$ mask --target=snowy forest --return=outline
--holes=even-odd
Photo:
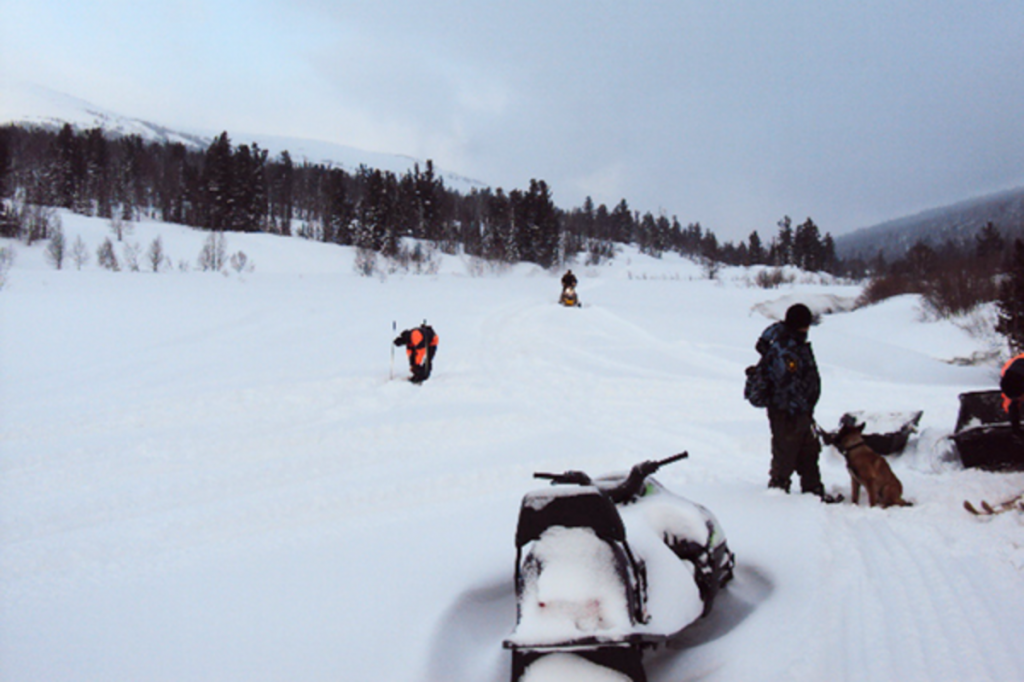
[[[657,259],[669,251],[702,262],[710,277],[722,265],[769,265],[777,269],[760,274],[758,285],[771,289],[785,282],[784,265],[870,282],[863,297],[867,304],[905,293],[922,294],[937,315],[962,315],[980,304],[997,301],[1001,311],[999,329],[1015,348],[1024,346],[1023,303],[1024,245],[991,222],[971,236],[949,237],[937,246],[920,239],[903,255],[888,262],[880,248],[875,257],[838,258],[832,234],[822,232],[811,217],[796,226],[789,215],[779,219],[773,236],[764,240],[756,229],[742,243],[720,242],[713,231],[693,221],[684,227],[677,217],[632,210],[625,197],[611,209],[588,198],[582,206],[564,210],[554,204],[551,189],[544,180],[532,179],[527,189],[475,188],[465,194],[445,186],[430,160],[401,175],[362,165],[353,172],[329,164],[296,163],[286,150],[274,159],[256,143],[235,145],[224,131],[205,150],[178,142],[146,142],[139,135],[111,136],[99,127],[80,131],[66,123],[59,130],[11,124],[0,128],[0,196],[11,199],[0,206],[0,235],[30,242],[53,237],[50,223],[37,207],[61,207],[82,215],[129,222],[144,219],[176,223],[214,232],[273,233],[358,248],[364,274],[372,274],[376,256],[420,263],[431,255],[402,244],[409,237],[447,254],[463,253],[496,264],[534,263],[546,269],[578,261],[591,266],[615,257],[616,249],[628,244]]]
[[[429,161],[402,175],[362,166],[352,173],[338,167],[294,161],[287,151],[272,159],[257,143],[234,145],[225,131],[204,150],[189,149],[182,143],[147,143],[137,135],[111,138],[98,128],[78,132],[67,124],[59,132],[11,125],[0,129],[0,181],[6,195],[19,188],[27,203],[67,208],[83,215],[128,220],[144,217],[216,231],[263,232],[297,236],[373,250],[389,257],[397,254],[401,237],[429,240],[446,253],[462,252],[501,263],[532,262],[547,268],[582,257],[591,264],[614,256],[614,244],[635,244],[643,253],[657,257],[669,251],[731,265],[796,265],[806,270],[836,272],[839,268],[832,237],[822,233],[810,217],[796,227],[788,216],[779,221],[778,236],[765,242],[755,230],[743,244],[720,243],[714,232],[694,222],[685,226],[674,216],[633,211],[625,198],[612,208],[589,201],[568,211],[555,206],[545,180],[531,180],[528,189],[473,189],[467,196],[445,186]],[[3,228],[7,237],[17,229],[9,217]]]

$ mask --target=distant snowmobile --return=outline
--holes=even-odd
[[[642,665],[642,650],[659,647],[709,611],[719,590],[732,579],[735,560],[718,521],[707,508],[667,491],[651,475],[664,465],[688,457],[685,452],[660,461],[648,461],[635,465],[630,472],[593,480],[580,470],[557,474],[535,473],[536,478],[550,479],[555,486],[527,493],[522,502],[516,536],[516,571],[517,625],[503,645],[512,651],[512,681],[567,678],[587,668],[600,668],[634,682],[647,680]]]
[[[568,287],[563,290],[559,300],[560,304],[567,307],[580,307],[581,305],[579,301],[578,296],[574,287]]]

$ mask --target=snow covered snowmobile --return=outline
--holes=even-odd
[[[522,501],[516,535],[516,569],[517,625],[503,645],[512,651],[512,682],[585,677],[587,668],[597,668],[598,678],[645,682],[642,650],[659,647],[709,611],[719,590],[732,578],[735,559],[717,519],[707,508],[672,493],[650,476],[662,466],[689,456],[684,452],[660,461],[646,461],[633,466],[629,473],[593,479],[579,470],[558,474],[536,473],[534,477],[551,480],[553,486],[527,493]]]
[[[580,307],[579,299],[574,287],[568,287],[563,290],[559,300],[560,304],[567,307]]]

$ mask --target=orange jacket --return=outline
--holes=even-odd
[[[1001,371],[1001,377],[1005,377],[1011,366],[1019,362],[1019,366],[1014,368],[1014,372],[1024,376],[1024,352],[1006,362]],[[1004,391],[1002,396],[1004,411],[1010,412],[1010,407],[1014,400],[1007,396]],[[1019,397],[1015,399],[1019,402],[1024,402],[1024,397]]]
[[[428,346],[433,347],[437,347],[439,339],[436,333],[432,333],[429,343],[424,343],[424,335],[420,327],[411,331],[409,338],[409,342],[406,349],[407,354],[413,361],[417,365],[423,365],[428,353]]]

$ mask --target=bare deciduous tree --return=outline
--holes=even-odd
[[[75,265],[77,270],[82,270],[80,269],[89,262],[89,254],[86,246],[80,235],[77,235],[71,249],[71,256],[72,260]]]
[[[153,272],[159,272],[165,258],[161,237],[157,236],[151,243],[147,253],[147,259]]]
[[[125,243],[123,248],[124,260],[125,265],[128,270],[134,272],[140,272],[139,257],[141,250],[140,243],[136,242],[134,243]]]
[[[66,253],[66,244],[62,228],[59,222],[50,230],[51,235],[45,251],[45,255],[48,261],[58,270],[62,269]]]
[[[199,255],[198,264],[199,268],[203,271],[219,271],[223,270],[226,260],[226,240],[223,232],[216,232],[210,234],[203,246]]]
[[[115,214],[109,221],[111,231],[113,232],[119,242],[123,241],[124,236],[132,234],[133,230],[132,223]]]

